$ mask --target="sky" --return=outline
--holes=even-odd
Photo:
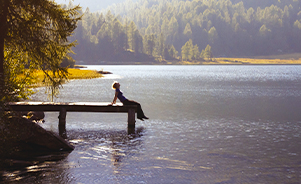
[[[90,10],[90,12],[100,11],[99,10],[109,7],[108,6],[113,4],[116,3],[124,2],[126,0],[74,0],[71,2],[75,5],[80,5],[84,11],[88,6]],[[56,0],[54,1],[60,4],[69,4],[69,0]]]

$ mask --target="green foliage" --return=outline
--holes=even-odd
[[[193,45],[193,43],[191,39],[190,40],[186,42],[184,46],[183,46],[181,50],[182,56],[182,61],[186,61],[199,60],[201,59],[201,54],[200,54],[198,45]]]
[[[197,46],[199,50],[204,50],[209,44],[211,47],[211,52],[218,56],[243,56],[266,55],[277,54],[280,50],[285,53],[296,52],[301,52],[300,27],[301,16],[300,9],[300,4],[301,0],[265,0],[263,1],[255,0],[167,0],[163,1],[155,0],[142,0],[138,1],[127,1],[123,3],[114,5],[101,13],[91,13],[88,9],[84,13],[83,18],[75,32],[74,40],[77,39],[79,44],[74,50],[78,54],[74,56],[75,60],[88,62],[109,61],[122,61],[129,57],[137,57],[143,53],[153,58],[176,59],[178,54],[182,56],[182,48],[185,50],[183,59],[192,60],[200,60],[201,58],[197,56],[191,48],[188,49],[186,44],[189,39]]]
[[[182,52],[181,51],[182,55],[182,60],[188,61],[192,60],[193,52],[193,44],[191,38],[190,40],[186,42],[184,46],[183,46],[181,50]]]
[[[170,57],[173,58],[177,58],[178,54],[178,52],[173,45],[169,48],[168,52]]]
[[[7,50],[4,54],[4,58],[6,62],[4,63],[5,79],[4,77],[5,86],[4,84],[5,89],[4,94],[1,99],[1,102],[18,101],[22,99],[26,99],[33,93],[30,89],[26,88],[33,83],[31,74],[32,70],[32,68],[26,69],[26,68],[28,64],[28,58],[21,52],[17,50],[13,51],[11,51]]]
[[[209,45],[207,45],[204,51],[203,49],[201,53],[201,58],[205,59],[210,60],[213,58],[213,54],[211,50],[211,46]]]
[[[171,55],[169,54],[170,46],[166,43],[168,38],[164,35],[171,29],[168,24],[169,22],[165,22],[165,29],[166,33],[161,32],[160,34],[152,34],[158,29],[158,25],[152,26],[145,28],[145,34],[141,34],[141,30],[138,30],[137,23],[130,21],[126,18],[122,18],[114,15],[109,11],[105,14],[91,13],[86,10],[83,14],[83,18],[79,23],[74,35],[73,39],[78,41],[78,45],[74,50],[77,54],[73,56],[76,60],[80,60],[88,62],[107,61],[119,61],[125,60],[127,61],[132,59],[139,58],[144,55],[143,59],[147,58],[146,55],[150,58],[161,60],[164,59],[173,59],[177,57],[177,51],[173,49]],[[155,23],[155,19],[151,20]]]
[[[67,78],[68,72],[67,73],[67,68],[62,68],[58,66],[56,67],[58,68],[51,71],[45,71],[44,69],[45,79],[44,77],[43,83],[45,83],[47,88],[46,93],[48,93],[48,97],[51,101],[52,102],[54,101],[54,97],[57,97],[58,93],[59,95],[59,90],[60,86],[64,83]]]
[[[281,50],[288,53],[293,52],[301,52],[301,42],[298,43],[300,35],[297,28],[301,27],[299,24],[301,20],[300,4],[301,0],[266,0],[262,1],[256,0],[183,0],[167,0],[163,1],[153,0],[143,0],[136,2],[128,2],[110,7],[111,13],[120,14],[134,22],[142,35],[148,35],[153,34],[157,39],[163,32],[166,39],[165,45],[173,45],[179,52],[190,38],[199,48],[204,49],[209,43],[215,55],[238,56],[247,56],[276,54]]]
[[[1,22],[0,31],[0,65],[3,70],[0,70],[1,92],[1,101],[14,101],[18,98],[26,98],[30,93],[27,88],[30,81],[31,74],[23,68],[26,66],[32,69],[39,69],[43,70],[45,74],[45,78],[44,82],[51,86],[56,90],[61,83],[62,79],[66,78],[67,74],[66,70],[60,67],[60,64],[64,58],[68,57],[67,54],[72,52],[71,47],[75,46],[75,42],[69,42],[67,37],[71,36],[76,27],[77,22],[80,18],[79,13],[79,7],[65,9],[50,0],[39,0],[13,1],[1,0],[0,17]],[[22,74],[25,78],[17,79],[16,78]],[[52,75],[48,74],[51,70]]]
[[[192,32],[191,27],[189,23],[187,23],[184,30],[183,34],[186,35],[190,40],[192,36]]]
[[[198,46],[196,45],[194,45],[193,50],[193,55],[192,59],[195,60],[199,60],[201,57]]]
[[[208,32],[208,38],[211,44],[214,44],[217,40],[218,42],[218,34],[215,27],[211,27],[209,31]]]
[[[65,57],[60,64],[61,67],[68,68],[74,68],[75,64],[75,60],[69,56],[67,57]]]

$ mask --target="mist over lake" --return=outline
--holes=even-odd
[[[121,89],[126,97],[140,102],[145,113],[151,119],[146,121],[136,120],[136,135],[127,135],[127,114],[87,113],[67,113],[67,129],[68,139],[75,147],[74,151],[64,156],[58,161],[48,161],[6,179],[20,178],[21,183],[41,182],[56,183],[238,183],[298,183],[300,179],[301,147],[300,143],[301,117],[300,111],[301,93],[301,85],[300,66],[108,66],[88,65],[88,69],[101,69],[114,73],[103,78],[87,80],[72,80],[64,86],[55,102],[111,102],[114,96],[114,92],[111,88],[112,82],[116,80],[121,83]],[[46,113],[45,122],[42,126],[57,133],[58,113]],[[47,101],[47,96],[41,87],[38,93],[33,96],[33,101]]]

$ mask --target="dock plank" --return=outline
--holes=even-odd
[[[66,129],[66,120],[67,112],[95,112],[118,113],[128,113],[128,132],[132,134],[135,130],[135,114],[137,111],[137,105],[124,105],[121,103],[117,103],[113,105],[109,102],[9,102],[6,111],[41,111],[45,112],[50,111],[57,111],[60,113],[59,118],[59,125],[58,123],[60,137],[67,138]]]
[[[127,113],[129,109],[135,109],[136,112],[137,110],[137,106],[129,105],[131,106],[125,106],[121,103],[117,103],[113,105],[112,106],[110,102],[10,102],[9,105],[11,109],[11,110],[18,111],[45,111],[43,112],[50,111],[61,111],[59,110],[65,107],[66,111],[73,112],[116,112]]]

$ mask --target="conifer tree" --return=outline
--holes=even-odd
[[[132,21],[131,21],[129,26],[128,29],[128,41],[130,50],[135,51],[135,34],[137,33],[136,31],[137,29],[135,23]]]
[[[213,58],[213,54],[211,48],[210,44],[209,46],[208,44],[205,49],[206,50],[202,50],[201,55],[202,58],[205,59],[211,60]]]
[[[178,52],[173,45],[172,45],[168,51],[170,57],[175,58],[177,58],[178,54]]]
[[[6,66],[13,58],[18,58],[22,61],[21,65],[28,65],[31,67],[44,70],[45,78],[55,89],[61,83],[61,79],[66,77],[67,71],[60,67],[60,63],[64,57],[67,57],[67,53],[71,53],[71,47],[75,46],[75,43],[68,42],[68,38],[76,28],[77,21],[80,19],[78,12],[79,8],[78,6],[70,9],[64,9],[53,1],[51,0],[28,0],[24,1],[14,0],[0,0],[0,81],[1,101],[10,99],[4,99],[3,97],[13,93],[10,90],[16,91],[16,89],[5,90],[11,85],[11,81],[7,78],[10,71]]]
[[[185,60],[189,61],[192,60],[193,54],[193,44],[191,38],[190,40],[186,42],[184,46],[183,46],[181,50],[182,52],[181,51],[182,55],[182,59],[183,61]]]

